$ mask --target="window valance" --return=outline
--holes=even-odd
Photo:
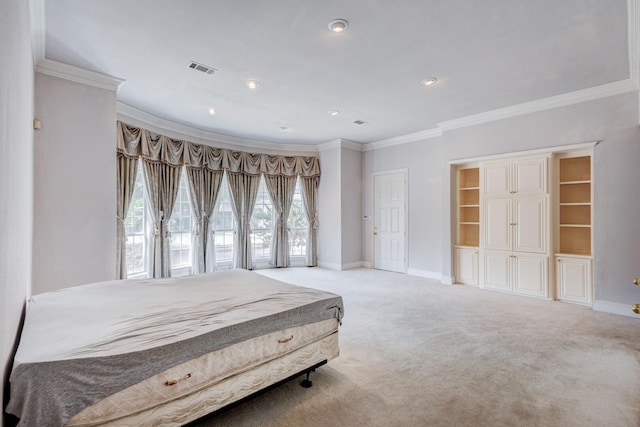
[[[132,158],[141,157],[148,161],[163,163],[175,166],[185,165],[194,168],[204,168],[214,171],[226,170],[233,173],[242,173],[248,175],[295,176],[299,175],[303,177],[316,177],[320,176],[319,158],[312,156],[287,156],[252,153],[208,146],[171,138],[118,121],[117,126],[117,150],[119,154]]]

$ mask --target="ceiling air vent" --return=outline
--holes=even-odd
[[[189,68],[206,73],[207,74],[213,75],[217,70],[214,68],[198,63],[194,61],[190,61]]]
[[[361,120],[357,120],[352,123],[359,125],[363,125],[368,124],[368,122]]]

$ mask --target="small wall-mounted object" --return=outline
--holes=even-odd
[[[364,221],[368,221],[369,220],[369,216],[364,216],[363,219]]]
[[[36,131],[37,130],[41,129],[41,123],[38,119],[34,119],[33,122],[33,127]]]

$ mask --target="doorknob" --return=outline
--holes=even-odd
[[[640,304],[633,304],[632,307],[632,311],[637,314],[640,314]]]
[[[639,286],[640,286],[640,278],[634,278],[633,280],[633,284]]]

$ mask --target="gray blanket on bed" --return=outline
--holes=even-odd
[[[28,305],[25,322],[10,378],[10,400],[6,411],[20,417],[20,426],[61,426],[76,413],[110,395],[178,364],[234,343],[283,329],[332,318],[341,319],[343,312],[342,297],[331,293],[287,284],[245,270],[233,270],[183,278],[165,279],[113,281],[91,284],[33,296]]]

